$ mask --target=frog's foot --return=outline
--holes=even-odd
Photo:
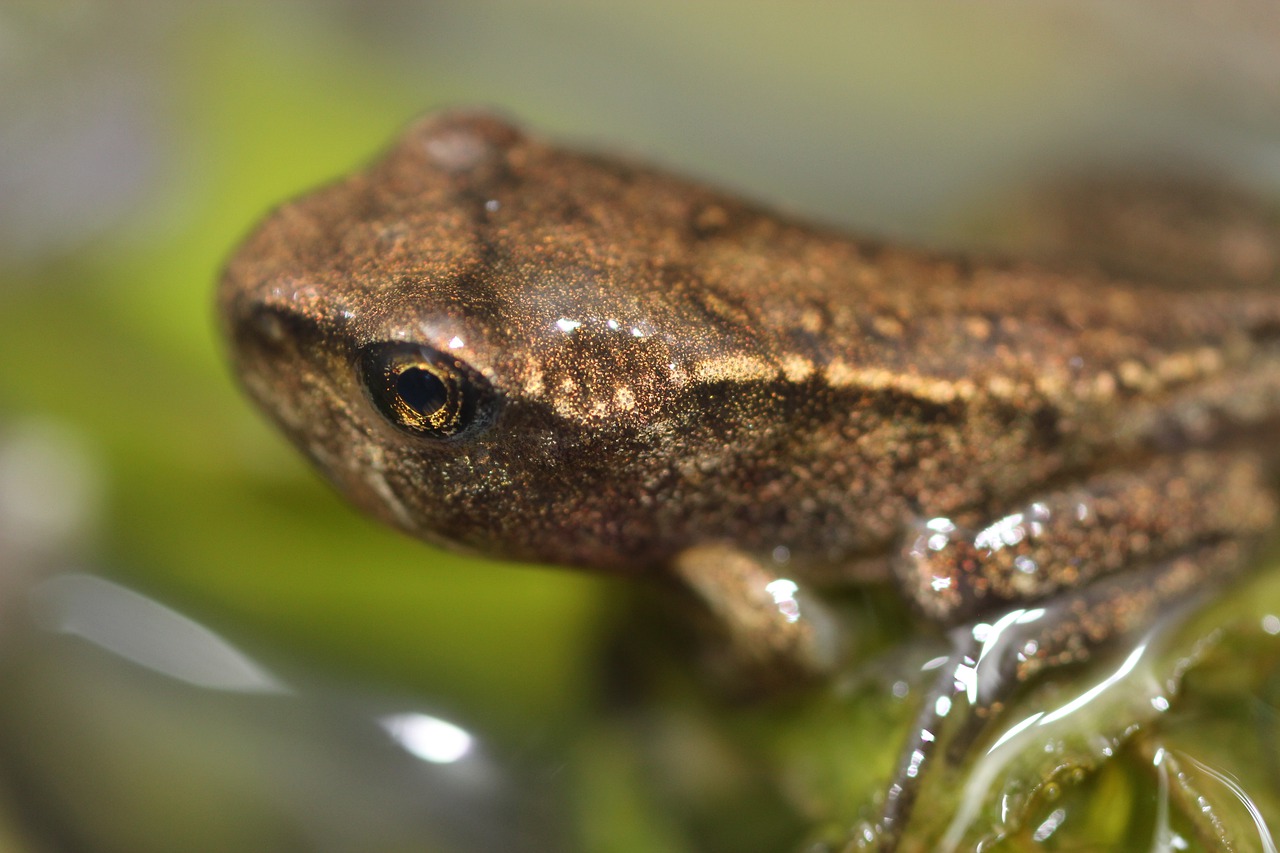
[[[1099,474],[1075,487],[1049,493],[980,529],[961,529],[946,518],[922,520],[894,568],[901,589],[929,619],[945,625],[967,623],[1010,604],[1047,599],[1060,591],[1084,588],[1105,576],[1146,565],[1195,548],[1225,540],[1254,541],[1272,526],[1277,514],[1276,500],[1263,478],[1264,466],[1250,453],[1190,452],[1156,459],[1143,468]]]
[[[1040,671],[1084,660],[1104,642],[1150,627],[1160,616],[1209,592],[1244,566],[1277,513],[1273,495],[1263,482],[1261,466],[1249,455],[1191,453],[1154,462],[1146,469],[1099,476],[1070,491],[1055,492],[978,531],[962,531],[940,518],[928,522],[909,545],[896,575],[927,615],[953,626],[954,650],[921,708],[875,832],[879,849],[894,849],[911,812],[925,767],[944,738],[949,762],[958,764],[1016,690]]]
[[[779,574],[776,568],[728,545],[705,545],[686,550],[674,562],[675,573],[701,598],[727,636],[732,668],[760,683],[778,683],[828,673],[836,666],[842,643],[834,620],[813,597],[806,595],[797,583]]]

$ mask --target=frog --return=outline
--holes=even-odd
[[[745,671],[786,682],[827,677],[850,658],[849,631],[823,601],[827,591],[876,584],[894,586],[923,623],[965,638],[955,660],[973,663],[978,632],[1011,611],[1030,626],[998,663],[1003,679],[976,704],[997,710],[1008,690],[1151,625],[1162,615],[1220,589],[1249,565],[1276,523],[1275,460],[1266,437],[1280,418],[1280,291],[1269,283],[1206,280],[1178,287],[1110,270],[905,246],[806,221],[639,162],[557,145],[490,111],[450,110],[418,119],[371,165],[270,212],[230,258],[219,284],[219,312],[240,386],[345,498],[371,516],[431,544],[517,562],[555,565],[672,585],[696,599]],[[928,700],[875,829],[890,850],[911,812],[920,764],[941,721]],[[955,673],[945,671],[935,692],[949,696]]]

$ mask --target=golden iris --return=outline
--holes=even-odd
[[[411,344],[381,344],[368,348],[362,360],[365,384],[372,400],[381,413],[397,426],[413,434],[440,439],[455,438],[477,423],[484,396],[484,379],[462,361],[426,346]]]

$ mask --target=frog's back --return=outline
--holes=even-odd
[[[1280,334],[1280,281],[1251,289],[1207,279],[1199,289],[1175,288],[1154,282],[893,247],[776,215],[701,185],[651,169],[576,152],[513,133],[502,165],[481,195],[504,221],[479,229],[506,314],[517,318],[534,307],[544,315],[626,317],[643,335],[660,334],[670,346],[676,372],[695,379],[801,383],[813,379],[833,388],[894,389],[932,401],[996,399],[1055,407],[1063,420],[1077,411],[1099,419],[1110,409],[1140,410],[1203,392],[1217,398],[1216,384],[1267,387]],[[1256,397],[1230,414],[1231,420],[1267,418],[1280,402]]]
[[[785,219],[662,175],[613,171],[616,165],[587,160],[628,187],[613,197],[635,207],[634,224],[658,210],[664,215],[631,233],[651,273],[615,283],[621,289],[645,287],[665,300],[692,306],[669,325],[696,399],[715,397],[741,409],[730,421],[752,426],[731,436],[739,454],[714,454],[735,487],[768,482],[781,502],[801,509],[771,510],[794,530],[797,516],[812,513],[824,528],[860,531],[831,552],[863,549],[898,534],[905,515],[990,511],[1071,472],[1181,447],[1217,445],[1280,424],[1280,282],[1248,287],[1208,278],[1199,289],[1116,277],[1086,269],[1063,269],[897,248]],[[770,528],[761,513],[739,504],[732,511]],[[742,488],[747,500],[759,500],[759,489]]]
[[[883,246],[803,225],[783,226],[764,215],[724,244],[697,246],[705,288],[721,293],[746,328],[770,331],[753,342],[770,356],[772,370],[790,378],[812,374],[831,387],[894,388],[929,400],[1005,401],[1055,408],[1059,429],[1100,442],[1074,415],[1105,421],[1109,434],[1124,420],[1126,438],[1144,432],[1140,415],[1179,417],[1177,408],[1199,400],[1222,416],[1221,429],[1271,421],[1280,409],[1275,372],[1280,365],[1280,282],[1252,288],[1206,280],[1200,289],[1174,288],[1159,282],[1119,279],[1088,270],[1056,269],[999,260],[982,260]],[[1197,428],[1187,421],[1187,442],[1210,440],[1210,424],[1202,418]],[[1228,405],[1228,386],[1238,400]]]
[[[762,373],[803,385],[835,407],[850,407],[829,420],[844,441],[843,451],[862,455],[867,470],[876,470],[885,490],[878,497],[897,512],[949,512],[1007,501],[1015,493],[1100,461],[1218,443],[1280,425],[1280,285],[1248,287],[1207,280],[1199,290],[1111,277],[1090,270],[1054,269],[999,260],[981,260],[889,247],[802,225],[787,225],[762,215],[722,242],[707,239],[697,247],[705,286],[756,332],[757,353],[769,353]],[[897,460],[894,465],[873,465],[868,457]]]

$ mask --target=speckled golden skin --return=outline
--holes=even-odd
[[[1271,420],[1280,402],[1280,365],[1273,342],[1280,327],[1280,295],[1239,289],[1188,292],[1008,263],[984,263],[890,247],[777,217],[703,186],[640,166],[555,148],[488,115],[451,112],[418,122],[372,167],[276,210],[238,250],[221,281],[221,308],[238,373],[249,392],[345,494],[366,510],[422,538],[515,559],[640,572],[658,571],[691,546],[721,541],[760,556],[785,546],[795,576],[823,575],[896,546],[909,519],[946,516],[980,522],[1050,484],[1175,447],[1212,444],[1226,432]],[[462,359],[489,380],[498,398],[492,426],[460,441],[424,440],[396,429],[372,407],[354,365],[362,346],[391,340],[422,342]]]
[[[804,587],[892,577],[926,618],[961,625],[1034,601],[970,703],[984,717],[1020,682],[1046,667],[1082,659],[1106,639],[1138,629],[1237,572],[1278,513],[1270,479],[1280,401],[1280,220],[1244,214],[1191,229],[1157,230],[1154,263],[1116,264],[1105,253],[1120,243],[1151,243],[1151,233],[1096,240],[1096,258],[1137,278],[948,256],[887,246],[779,217],[700,185],[637,165],[556,148],[484,113],[445,113],[416,123],[370,168],[277,209],[238,250],[221,280],[221,313],[242,385],[345,495],[367,511],[423,539],[500,557],[681,579],[718,615],[733,653],[760,682],[830,671],[843,653],[839,630]],[[895,846],[961,671],[943,668],[906,749],[873,837],[883,850]],[[422,354],[448,383],[401,389],[398,368]],[[972,665],[982,633],[956,633],[955,666]],[[1127,206],[1103,209],[1125,223]]]

